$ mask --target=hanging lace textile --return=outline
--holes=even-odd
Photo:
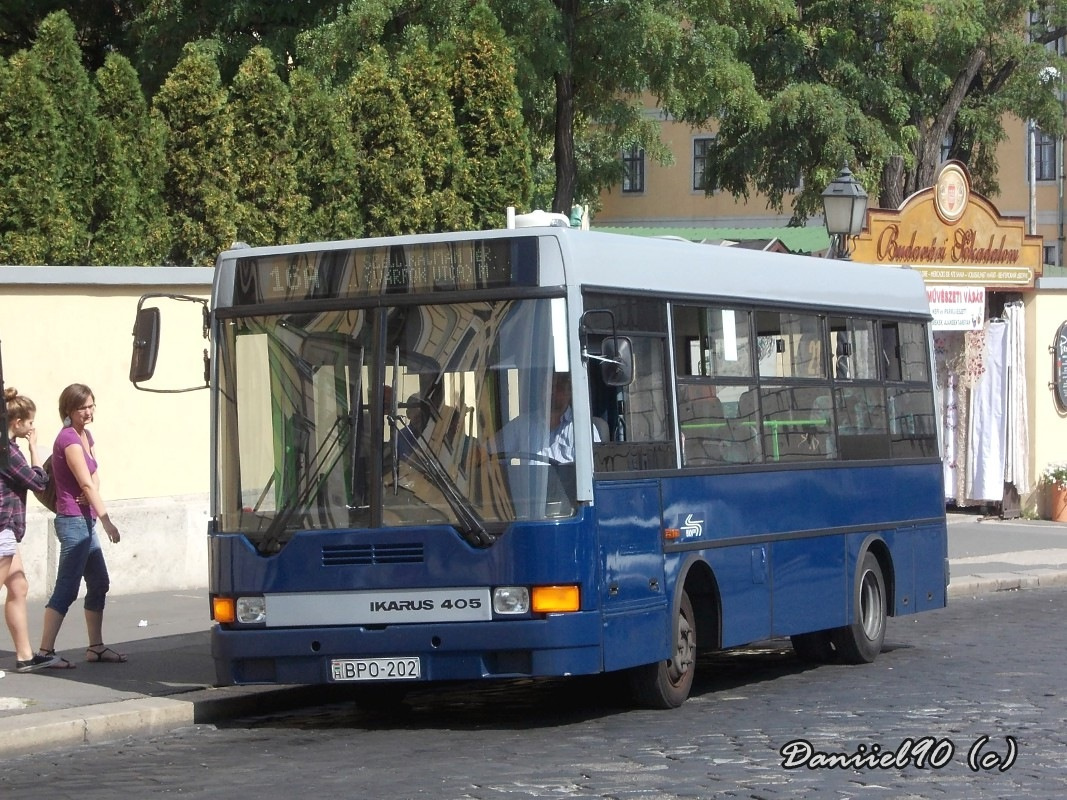
[[[1014,485],[1020,496],[1026,495],[1031,489],[1029,446],[1028,404],[1025,365],[1025,315],[1023,302],[1017,300],[1006,303],[1003,311],[1008,331],[1007,363],[1008,367],[1006,406],[1006,443],[1005,482]]]
[[[1006,418],[1008,326],[1003,319],[993,319],[986,324],[984,370],[971,395],[968,441],[967,497],[974,500],[999,503],[1003,500],[1006,453]]]

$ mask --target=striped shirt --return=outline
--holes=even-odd
[[[15,441],[10,440],[9,462],[7,467],[0,469],[0,530],[9,529],[14,532],[16,540],[20,542],[25,534],[26,520],[26,500],[28,491],[41,491],[48,485],[49,479],[42,467],[29,465]]]

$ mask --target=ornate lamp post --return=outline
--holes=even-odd
[[[868,200],[868,195],[862,186],[854,177],[846,163],[837,176],[822,193],[825,225],[831,238],[830,257],[847,260],[850,258],[847,245],[847,237],[854,237],[862,231]]]

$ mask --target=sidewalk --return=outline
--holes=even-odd
[[[105,623],[106,642],[130,657],[126,664],[85,663],[85,629],[77,606],[73,607],[60,636],[61,654],[77,665],[73,670],[46,670],[29,674],[14,673],[14,656],[5,633],[0,639],[0,667],[6,674],[0,681],[0,757],[165,732],[194,724],[215,722],[248,714],[313,703],[329,693],[322,687],[213,687],[215,676],[209,645],[209,615],[206,594],[194,592],[165,592],[109,597]],[[949,514],[950,599],[1004,590],[1067,584],[1067,524],[1039,521],[984,519],[972,514]],[[44,602],[30,603],[31,635],[38,635]]]

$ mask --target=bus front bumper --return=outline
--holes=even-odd
[[[493,678],[548,677],[597,673],[602,670],[601,619],[597,611],[549,615],[545,618],[445,624],[402,624],[378,627],[230,628],[216,624],[212,629],[211,646],[218,684],[319,684],[349,681],[334,663],[376,659],[418,659],[418,678],[401,677],[393,681],[421,682]]]

